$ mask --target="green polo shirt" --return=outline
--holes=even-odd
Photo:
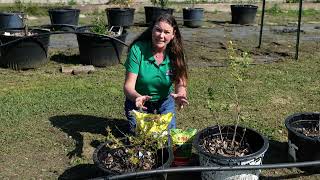
[[[136,90],[139,94],[152,96],[151,101],[157,101],[166,98],[173,90],[173,86],[171,78],[172,78],[172,68],[169,57],[167,54],[164,60],[160,65],[157,64],[152,54],[152,47],[151,42],[139,41],[132,46],[129,52],[125,65],[127,71],[138,75],[135,87]]]

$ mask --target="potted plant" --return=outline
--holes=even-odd
[[[146,6],[144,7],[145,11],[145,18],[146,24],[150,24],[152,21],[156,20],[157,17],[162,14],[173,14],[174,9],[170,8],[167,7],[169,2],[169,0],[151,0],[151,2],[153,6]]]
[[[285,121],[285,125],[288,131],[288,151],[289,157],[292,161],[296,162],[311,161],[320,160],[320,112],[305,112],[303,113],[296,113],[287,117]],[[311,167],[306,167],[300,169],[311,172],[319,172],[319,166],[313,166]]]
[[[185,26],[193,28],[201,27],[203,22],[202,20],[204,15],[204,9],[202,8],[195,8],[194,5],[195,4],[197,0],[191,0],[192,5],[191,9],[190,7],[183,8],[183,14],[184,26]]]
[[[235,125],[223,125],[217,118],[217,125],[206,128],[200,131],[195,137],[193,144],[199,155],[199,161],[201,166],[227,166],[250,165],[261,165],[264,154],[267,151],[269,144],[267,139],[255,130],[241,126],[239,125],[245,118],[242,113],[240,100],[238,95],[240,91],[241,83],[245,81],[246,73],[246,68],[249,64],[250,60],[248,53],[244,52],[239,55],[237,51],[233,48],[234,44],[230,41],[228,45],[228,51],[229,55],[228,62],[228,67],[232,78],[229,82],[230,87],[233,92],[229,95],[234,102],[230,105],[223,105],[215,103],[214,99],[215,99],[212,89],[208,90],[210,101],[208,101],[209,109],[212,111],[213,115],[217,115],[219,110],[231,110],[235,119]],[[202,179],[258,179],[260,171],[258,170],[246,170],[240,171],[209,171],[201,173]]]
[[[249,2],[249,4],[236,4],[230,5],[231,10],[231,14],[232,18],[231,23],[236,24],[253,24],[255,21],[256,14],[257,12],[258,6],[254,5]]]
[[[132,112],[136,114],[137,119],[136,134],[132,135],[124,134],[124,137],[118,138],[113,135],[110,128],[107,128],[106,142],[102,143],[93,153],[93,161],[98,167],[109,175],[114,175],[131,172],[161,168],[169,168],[173,159],[173,154],[169,136],[167,128],[173,115],[172,113],[162,115],[154,114],[147,114],[134,111]]]
[[[120,63],[120,57],[123,49],[123,45],[127,45],[124,42],[127,35],[127,31],[121,27],[114,27],[108,28],[106,27],[104,17],[100,16],[96,16],[92,22],[93,26],[85,26],[77,28],[76,32],[80,55],[80,62],[83,64],[93,65],[98,67],[102,67],[114,65]]]
[[[114,0],[110,2],[120,5],[120,7],[106,8],[105,10],[107,17],[108,25],[109,27],[114,26],[118,26],[129,27],[133,25],[134,17],[134,13],[135,9],[134,8],[130,8],[130,4],[131,4],[133,0]]]

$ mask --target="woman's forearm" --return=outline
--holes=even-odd
[[[136,90],[124,87],[124,91],[126,98],[127,98],[133,102],[135,102],[136,98],[141,96]]]

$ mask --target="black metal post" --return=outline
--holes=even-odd
[[[262,9],[261,21],[260,28],[259,43],[258,48],[260,48],[262,39],[263,26],[264,22],[265,7],[265,0],[263,0]]]
[[[295,59],[298,60],[299,47],[300,33],[301,22],[302,8],[302,0],[300,0],[299,3],[299,9],[298,24],[297,33],[296,48]]]

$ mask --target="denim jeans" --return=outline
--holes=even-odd
[[[175,103],[174,98],[169,95],[168,97],[163,100],[162,100],[155,102],[146,102],[145,105],[147,108],[146,113],[155,113],[156,111],[156,114],[166,114],[170,112],[173,113],[173,116],[171,121],[168,127],[169,129],[176,128],[176,122]],[[125,114],[129,122],[130,126],[129,128],[130,128],[131,133],[134,133],[135,131],[136,124],[136,120],[134,116],[130,114],[130,110],[131,112],[133,109],[137,110],[135,103],[128,99],[126,99],[125,104]]]

